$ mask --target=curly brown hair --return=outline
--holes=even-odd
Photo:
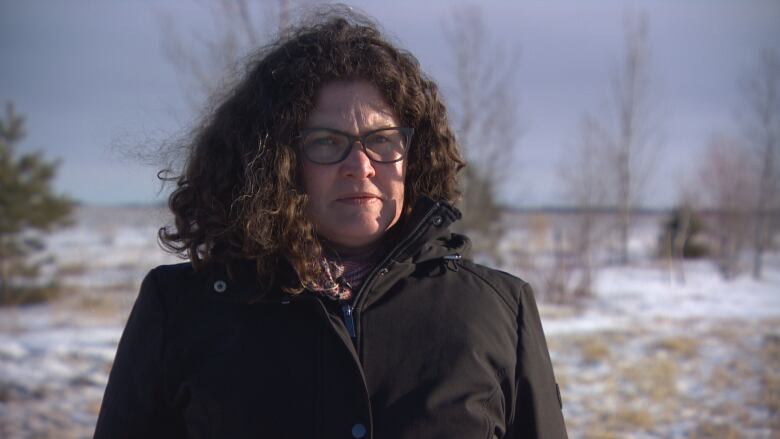
[[[423,72],[414,56],[390,43],[381,33],[374,22],[362,15],[340,9],[318,14],[313,21],[290,30],[278,41],[260,50],[251,58],[244,76],[215,106],[213,111],[193,134],[188,144],[184,169],[175,179],[177,186],[169,198],[169,206],[175,216],[175,226],[159,229],[160,242],[170,251],[188,256],[196,269],[212,262],[230,264],[239,260],[254,260],[260,277],[278,281],[285,291],[295,293],[319,276],[322,248],[312,224],[304,215],[307,198],[300,185],[299,153],[294,140],[315,105],[316,95],[323,85],[332,81],[367,81],[376,86],[393,108],[401,123],[414,129],[414,138],[407,159],[404,213],[420,195],[454,203],[459,196],[456,175],[464,165],[437,84]]]

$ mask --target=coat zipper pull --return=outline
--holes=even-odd
[[[458,265],[463,257],[460,254],[456,253],[455,254],[443,256],[443,259],[447,261],[445,264],[451,270],[455,272],[459,271]]]
[[[341,307],[344,322],[347,329],[349,333],[352,338],[356,338],[355,326],[354,325],[353,310],[352,306],[348,302],[344,302]]]

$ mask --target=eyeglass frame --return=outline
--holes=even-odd
[[[412,127],[385,127],[370,131],[356,136],[336,129],[321,127],[313,127],[300,130],[298,138],[300,140],[299,146],[305,158],[311,162],[316,164],[327,165],[336,164],[345,160],[350,154],[355,143],[359,142],[364,153],[368,157],[371,162],[376,163],[386,164],[399,162],[406,157],[411,146],[411,141],[414,130]],[[325,131],[341,135],[348,139],[349,143],[342,156],[338,160],[324,163],[312,160],[308,155],[303,145],[303,140],[308,134],[317,131]],[[365,144],[366,138],[376,133],[387,130],[397,130],[405,136],[406,145],[403,149],[402,156],[395,160],[387,161],[374,160],[369,153]]]

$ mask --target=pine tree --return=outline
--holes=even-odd
[[[68,224],[74,203],[71,199],[54,193],[51,186],[59,163],[55,161],[47,161],[40,152],[20,154],[15,147],[25,135],[23,118],[15,113],[13,103],[7,103],[4,117],[0,118],[0,304],[28,302],[36,297],[36,280],[40,269],[40,263],[32,261],[31,257],[45,248],[40,236],[58,227]]]

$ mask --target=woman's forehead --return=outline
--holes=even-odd
[[[397,119],[392,108],[381,93],[373,84],[363,81],[328,82],[318,92],[314,108],[309,116],[307,126],[331,126],[335,124],[358,125],[358,128],[365,126],[396,125]],[[342,128],[352,128],[350,125]]]

